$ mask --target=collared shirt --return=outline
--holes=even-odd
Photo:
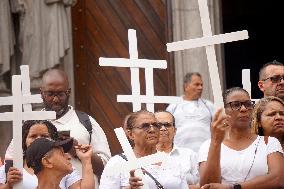
[[[143,166],[143,168],[149,172],[157,181],[167,189],[188,189],[188,185],[186,181],[186,177],[183,170],[182,165],[179,161],[174,161],[171,157],[164,160],[161,165],[153,165]],[[118,155],[111,157],[108,162],[102,174],[100,182],[100,189],[120,189],[129,186],[129,175],[130,177],[129,171],[121,171],[113,170],[116,166],[126,161],[125,159]],[[154,181],[146,174],[144,177],[149,189],[156,189],[157,187]]]
[[[191,101],[185,100],[181,96],[182,102],[178,104],[171,104],[165,109],[174,115],[175,119],[175,124],[177,129],[175,138],[174,140],[174,144],[179,147],[187,148],[191,149],[197,153],[202,143],[211,137],[210,130],[210,126],[214,112],[214,108],[213,104],[209,101],[204,99],[200,99]]]
[[[168,154],[173,158],[173,162],[174,161],[180,162],[182,166],[182,170],[186,176],[186,180],[189,185],[190,185],[198,184],[199,182],[198,162],[197,153],[190,149],[186,148],[182,148],[174,146],[174,147],[170,153]]]

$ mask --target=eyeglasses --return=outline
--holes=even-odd
[[[282,81],[280,80],[284,80],[284,75],[276,75],[272,76],[262,80],[263,81],[267,81],[265,80],[271,79],[269,80],[273,83],[278,83]]]
[[[169,122],[158,122],[158,124],[160,127],[160,129],[163,125],[165,128],[169,128],[173,126],[173,124]]]
[[[152,129],[158,130],[162,127],[158,124],[159,123],[153,122],[151,123],[142,123],[141,125],[137,127],[133,127],[133,130],[135,128],[144,130],[145,131],[151,130],[149,129],[152,127],[154,128]]]
[[[240,110],[243,105],[244,105],[247,110],[250,110],[254,108],[254,102],[249,100],[245,101],[242,101],[244,102],[238,101],[233,101],[226,104],[224,105],[226,106],[230,105],[231,109],[236,111]]]
[[[65,91],[60,91],[56,92],[52,91],[42,91],[43,95],[47,98],[51,98],[53,99],[56,95],[59,99],[63,99],[65,98],[69,95],[70,91],[70,89],[69,89]]]

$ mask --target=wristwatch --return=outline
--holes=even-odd
[[[242,189],[242,187],[239,183],[235,183],[234,185],[233,183],[233,189]]]

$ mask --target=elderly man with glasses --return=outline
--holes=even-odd
[[[171,158],[173,158],[173,161],[181,162],[183,170],[186,176],[186,180],[191,189],[199,188],[200,187],[194,184],[198,184],[199,179],[198,166],[197,155],[193,150],[186,148],[181,148],[174,145],[174,139],[176,132],[175,121],[174,117],[170,112],[164,111],[159,111],[155,113],[155,114],[158,124],[160,128],[160,133],[159,142],[157,145],[157,150],[163,152],[168,153]]]
[[[284,65],[281,63],[275,60],[271,62],[269,62],[263,65],[259,72],[259,79],[258,83],[259,89],[263,92],[264,96],[265,97],[269,96],[273,96],[281,98],[283,101],[284,99]]]

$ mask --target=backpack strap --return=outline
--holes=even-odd
[[[146,174],[154,181],[157,187],[157,189],[164,189],[164,188],[153,175],[143,168],[142,168],[145,173]],[[128,161],[126,155],[125,155],[121,153],[122,154],[117,154],[125,160]]]
[[[86,128],[89,133],[89,144],[91,143],[92,127],[92,125],[89,117],[88,114],[84,113],[86,112],[80,112],[82,111],[75,110],[76,113],[78,117],[81,124]]]
[[[264,136],[264,140],[266,145],[268,144],[268,136]]]

